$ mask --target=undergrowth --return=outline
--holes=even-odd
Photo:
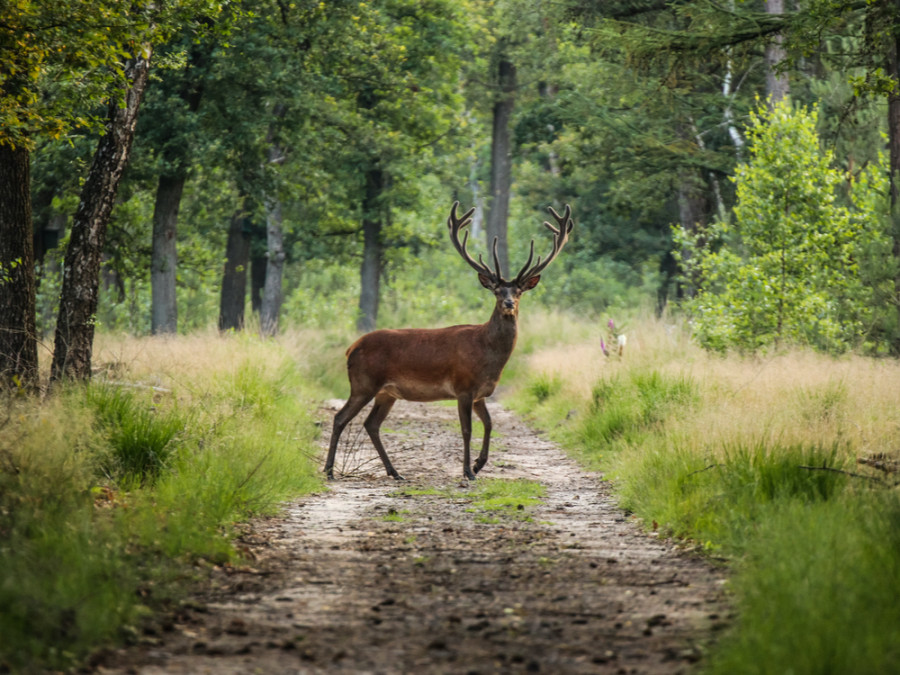
[[[232,564],[238,556],[231,542],[234,524],[253,515],[273,512],[282,500],[320,487],[312,457],[316,427],[309,411],[312,394],[288,347],[249,339],[212,337],[177,340],[109,340],[101,359],[116,355],[91,385],[59,388],[44,400],[5,400],[0,422],[0,671],[37,672],[72,669],[99,647],[132,641],[139,635],[143,620],[175,600],[188,584],[212,564]]]
[[[900,657],[900,611],[895,600],[900,589],[900,508],[896,475],[877,472],[857,462],[873,456],[895,467],[900,414],[899,364],[853,357],[836,359],[797,350],[764,359],[710,357],[686,343],[673,328],[647,321],[634,328],[622,357],[605,358],[599,344],[600,326],[594,343],[549,344],[533,351],[527,367],[518,368],[513,394],[505,401],[547,430],[585,463],[611,479],[621,505],[644,524],[709,552],[734,568],[732,585],[737,613],[735,624],[711,651],[701,670],[717,674],[790,672],[795,674],[893,672]]]

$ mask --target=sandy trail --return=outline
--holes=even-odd
[[[506,411],[490,403],[495,441],[491,459],[479,477],[539,480],[547,489],[543,504],[487,524],[473,506],[461,477],[461,445],[455,407],[400,402],[385,423],[383,438],[396,469],[408,479],[400,484],[386,477],[373,448],[355,426],[345,430],[345,440],[359,448],[348,457],[374,459],[330,484],[330,491],[289,504],[282,516],[255,522],[242,539],[254,561],[251,568],[215,571],[209,589],[134,647],[99,657],[96,673],[168,673],[669,673],[688,672],[722,623],[726,610],[721,571],[640,530],[612,502],[608,485],[567,459],[561,450]]]

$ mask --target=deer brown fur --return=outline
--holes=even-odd
[[[459,233],[469,224],[474,208],[459,218],[456,213],[458,203],[454,203],[448,222],[452,242],[459,253],[478,273],[479,281],[496,295],[495,309],[487,323],[475,325],[460,325],[437,329],[389,329],[377,330],[360,337],[346,352],[351,392],[348,401],[335,416],[325,471],[329,479],[333,477],[333,468],[340,435],[347,424],[374,398],[374,403],[364,425],[389,475],[399,480],[403,479],[391,464],[380,438],[380,427],[397,399],[423,402],[456,399],[464,444],[463,473],[471,481],[488,460],[491,421],[485,401],[493,392],[516,343],[519,298],[525,291],[533,289],[540,280],[540,273],[556,256],[565,244],[573,226],[568,205],[563,216],[550,209],[559,227],[544,223],[554,234],[553,250],[543,262],[539,256],[534,266],[534,241],[527,263],[513,280],[502,279],[494,241],[494,270],[469,255],[466,247],[468,232],[460,243]],[[484,424],[483,444],[473,469],[470,464],[471,419],[473,409]]]

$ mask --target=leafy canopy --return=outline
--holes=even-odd
[[[12,0],[0,4],[0,144],[33,149],[37,138],[58,138],[71,129],[88,125],[93,121],[88,112],[107,95],[111,83],[122,77],[123,53],[148,52],[152,45],[163,40],[177,27],[197,16],[213,16],[219,13],[222,3],[211,0],[174,0],[164,3],[142,0],[123,3],[118,0]]]

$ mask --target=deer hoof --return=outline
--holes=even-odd
[[[464,470],[464,472],[465,478],[471,481],[477,480],[476,479],[476,477],[472,470],[467,467]]]

